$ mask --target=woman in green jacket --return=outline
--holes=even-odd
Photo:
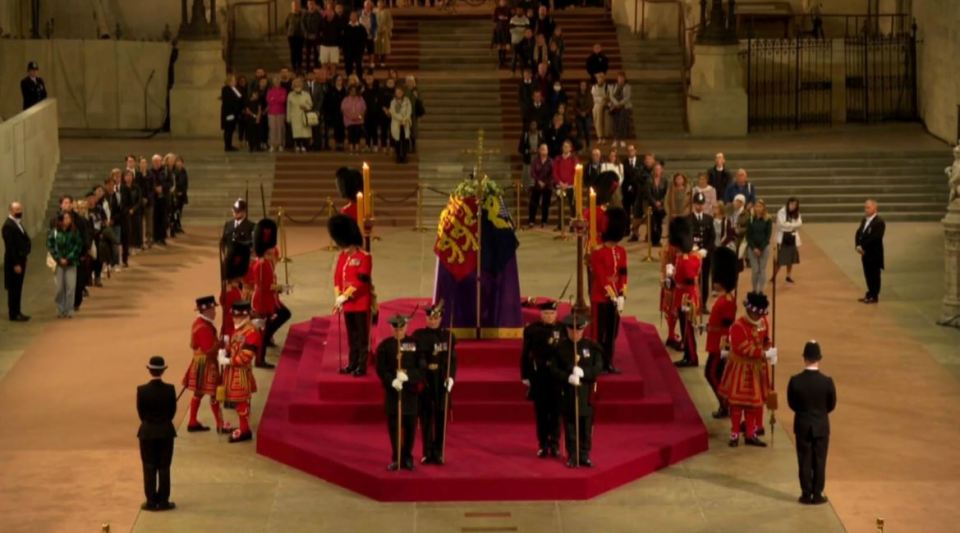
[[[770,245],[772,234],[773,222],[767,212],[765,203],[762,199],[758,199],[754,207],[746,227],[746,239],[747,247],[746,254],[751,272],[752,292],[763,292],[766,280],[765,272],[769,257]]]
[[[71,318],[75,302],[75,292],[77,276],[77,265],[79,261],[82,249],[82,242],[81,237],[74,225],[72,212],[62,212],[57,217],[57,226],[48,234],[47,245],[48,251],[55,265],[55,272],[56,293],[55,302],[58,308],[58,318]]]

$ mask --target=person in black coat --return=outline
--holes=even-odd
[[[861,221],[855,236],[856,251],[860,254],[867,290],[866,295],[858,301],[867,304],[873,304],[878,303],[881,286],[881,272],[885,268],[883,240],[885,229],[885,221],[879,216],[877,202],[871,198],[865,201],[865,216]]]
[[[23,109],[25,110],[47,98],[47,93],[44,81],[39,75],[39,67],[35,61],[30,61],[27,67],[28,75],[21,80],[20,85],[23,103]]]
[[[609,69],[609,59],[603,52],[602,45],[598,43],[593,45],[593,51],[586,61],[586,70],[591,80],[591,83],[596,83],[596,74],[601,73],[606,74]]]
[[[725,157],[723,153],[717,153],[715,156],[715,164],[707,171],[708,177],[708,182],[717,192],[718,196],[722,195],[726,190],[732,180],[730,172],[725,165]]]
[[[393,336],[383,340],[377,348],[376,368],[378,377],[384,389],[384,401],[392,452],[388,470],[395,471],[399,469],[414,470],[412,455],[417,424],[419,392],[426,364],[417,348],[417,339],[406,334],[409,317],[396,315],[389,320],[393,330]],[[398,421],[402,430],[400,436],[403,441],[398,441]],[[401,402],[398,406],[398,395]]]
[[[176,505],[169,500],[170,492],[170,471],[176,434],[173,419],[176,413],[177,401],[175,386],[162,381],[162,376],[167,367],[162,356],[152,356],[147,367],[151,376],[151,381],[137,387],[137,410],[141,423],[137,435],[140,445],[140,452],[143,470],[146,501],[141,505],[141,509],[149,511],[162,511],[174,509]]]
[[[349,18],[349,23],[343,27],[343,33],[341,39],[341,47],[343,51],[345,72],[347,76],[356,73],[359,78],[363,74],[362,62],[367,40],[367,33],[365,27],[359,23],[359,11],[351,11]]]
[[[819,372],[819,363],[822,358],[820,346],[816,341],[808,341],[804,347],[803,356],[806,367],[804,371],[791,377],[787,388],[788,404],[795,414],[793,427],[799,466],[799,477],[802,493],[799,502],[805,504],[822,504],[828,500],[823,494],[825,482],[825,470],[830,432],[829,415],[836,407],[836,391],[833,379]]]
[[[236,79],[235,75],[231,74],[227,78],[226,84],[221,91],[221,110],[220,115],[221,129],[223,130],[224,150],[228,152],[237,151],[232,143],[234,131],[235,131],[244,105],[243,96],[241,92],[236,86]]]
[[[237,199],[233,205],[232,209],[233,213],[233,218],[225,222],[222,233],[220,244],[224,258],[227,256],[227,251],[231,244],[237,244],[245,246],[248,250],[252,250],[255,224],[247,218],[247,204],[245,200],[241,199]]]
[[[707,255],[702,258],[700,280],[701,313],[709,314],[710,310],[707,303],[711,285],[710,278],[712,256],[715,248],[715,231],[712,215],[703,211],[706,199],[702,192],[697,191],[692,194],[692,212],[688,217],[695,246],[706,251]]]
[[[2,237],[4,244],[4,285],[7,290],[8,315],[10,320],[23,322],[29,320],[29,316],[22,314],[21,309],[22,290],[26,269],[27,259],[31,251],[31,240],[22,225],[23,208],[19,202],[12,202],[9,207],[9,215],[2,227]]]

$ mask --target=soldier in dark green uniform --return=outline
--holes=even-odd
[[[419,402],[419,418],[422,435],[422,445],[423,453],[420,463],[441,465],[444,463],[442,438],[446,421],[445,400],[452,390],[457,369],[456,340],[448,329],[440,327],[443,313],[443,301],[425,308],[427,319],[427,326],[414,332],[413,336],[416,340],[420,356],[425,364],[424,376],[425,388]],[[449,375],[447,371],[448,364],[448,349],[449,353]]]
[[[377,374],[383,385],[385,392],[385,407],[389,435],[392,447],[391,463],[386,467],[392,471],[402,468],[413,471],[412,449],[414,444],[418,407],[418,396],[423,377],[423,362],[418,352],[415,339],[407,334],[407,324],[409,317],[396,314],[389,322],[393,328],[393,336],[382,341],[377,349]],[[397,442],[398,407],[401,409],[402,443]],[[400,449],[400,462],[398,465],[398,445]],[[399,394],[402,405],[398,406],[398,396]]]
[[[561,387],[561,409],[564,421],[565,443],[568,456],[567,466],[572,468],[578,466],[593,467],[589,456],[592,445],[593,408],[591,396],[597,377],[603,373],[602,348],[592,341],[583,337],[583,331],[587,324],[587,317],[571,314],[562,321],[568,336],[559,343],[551,369],[556,383]],[[579,444],[576,440],[575,422],[577,405],[579,409]]]
[[[548,300],[539,304],[540,320],[524,327],[521,363],[521,382],[528,387],[527,395],[534,403],[538,444],[537,456],[543,458],[559,456],[560,418],[560,389],[550,370],[563,334],[563,327],[556,321],[558,301]]]

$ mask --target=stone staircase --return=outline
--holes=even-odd
[[[681,83],[681,70],[683,63],[683,53],[679,43],[674,39],[658,40],[642,40],[623,26],[617,26],[616,30],[623,59],[623,66],[631,87],[636,138],[642,139],[667,135],[682,135],[685,131],[683,96],[683,89]]]
[[[862,218],[864,199],[873,198],[879,202],[884,218],[891,221],[938,221],[945,212],[947,193],[944,186],[943,169],[950,161],[942,152],[910,151],[883,152],[797,153],[778,155],[726,152],[728,167],[732,169],[745,168],[761,197],[766,201],[770,212],[775,213],[792,195],[800,199],[804,222],[855,222]],[[657,154],[667,162],[666,173],[682,172],[693,179],[712,165],[712,154],[668,154]]]
[[[235,199],[243,196],[249,190],[250,214],[253,219],[261,218],[260,183],[264,186],[266,206],[270,205],[273,186],[274,164],[272,155],[262,153],[254,154],[237,152],[229,154],[183,154],[189,176],[189,203],[184,210],[184,224],[189,232],[189,226],[218,226],[231,216],[231,207]],[[80,156],[62,156],[47,207],[47,218],[53,217],[56,212],[58,198],[67,193],[75,197],[85,194],[108,176],[111,169],[124,166],[117,156],[84,155]]]

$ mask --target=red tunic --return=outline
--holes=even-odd
[[[695,253],[678,254],[674,263],[675,267],[675,273],[674,277],[675,285],[672,303],[672,312],[678,317],[685,300],[691,304],[694,312],[699,313],[700,302],[699,277],[702,261],[699,255]]]
[[[278,301],[277,294],[274,288],[275,280],[275,273],[272,261],[265,256],[254,261],[251,270],[253,273],[254,283],[251,304],[252,310],[258,315],[262,317],[269,317],[276,313],[278,306]]]
[[[590,256],[591,286],[590,298],[592,303],[602,303],[610,301],[610,295],[607,289],[609,287],[616,296],[623,296],[627,283],[627,258],[626,251],[621,245],[611,245],[604,244],[593,251]]]
[[[674,289],[661,285],[660,304],[660,312],[670,315],[673,311],[673,303]],[[662,252],[661,261],[661,275],[662,279],[666,279],[665,266],[669,264],[675,264],[677,256],[679,252],[677,248],[668,245]]]
[[[732,293],[727,293],[718,297],[712,306],[708,321],[706,348],[709,353],[718,353],[722,350],[723,340],[729,336],[730,327],[736,319],[737,305]]]
[[[346,312],[369,312],[372,301],[371,296],[372,274],[372,256],[364,250],[357,249],[356,251],[345,250],[340,253],[334,274],[335,291],[338,296],[352,287],[354,291],[348,300],[344,304],[342,309]]]
[[[754,408],[763,407],[770,389],[769,378],[769,368],[764,352],[769,346],[769,330],[766,318],[762,318],[754,325],[747,316],[743,316],[736,321],[730,329],[731,352],[726,363],[723,376],[717,392],[728,400],[730,404]]]
[[[233,317],[231,311],[233,303],[242,299],[242,293],[239,287],[233,286],[228,286],[221,296],[222,320],[220,335],[221,338],[225,336],[229,338],[233,335],[235,329]]]
[[[228,351],[230,363],[226,368],[224,374],[224,381],[226,392],[226,400],[236,402],[247,402],[257,389],[256,383],[252,369],[252,362],[259,352],[262,341],[260,332],[248,321],[244,326],[236,330],[230,340]]]
[[[192,325],[191,338],[191,348],[194,353],[193,359],[182,381],[183,386],[192,391],[211,396],[215,395],[216,389],[220,382],[220,375],[217,363],[217,356],[220,346],[215,325],[204,317],[198,316]]]
[[[602,235],[606,231],[608,223],[607,224],[606,206],[597,206],[596,210],[597,214],[596,219],[597,228],[596,233],[598,240],[602,239]],[[589,232],[590,214],[589,207],[585,207],[583,212],[584,220],[587,225],[587,231]],[[595,245],[600,243],[591,243]],[[587,237],[589,237],[589,233],[588,233]]]
[[[358,213],[357,206],[353,201],[348,201],[340,210],[340,214],[348,216],[357,221],[358,217]]]
[[[250,299],[256,282],[256,279],[253,266],[257,258],[252,259],[248,269],[242,280],[242,297],[246,300]]]

